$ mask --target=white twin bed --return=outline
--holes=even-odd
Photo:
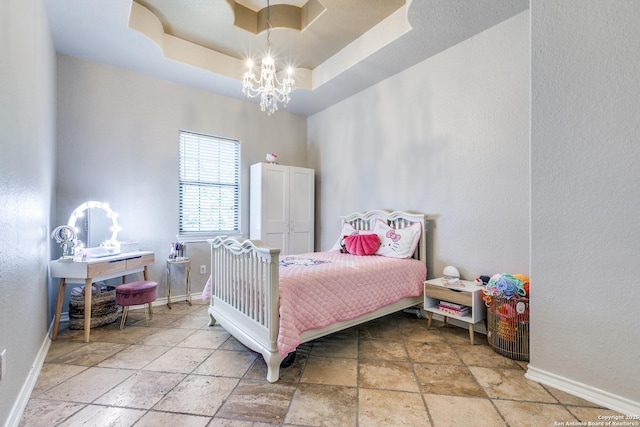
[[[265,247],[262,242],[221,237],[209,240],[211,248],[210,325],[219,324],[247,347],[262,354],[267,365],[267,380],[272,383],[278,380],[281,361],[300,344],[422,303],[423,283],[426,277],[425,215],[397,211],[393,212],[376,210],[341,217],[343,224],[341,236],[375,234],[380,236],[380,245],[375,254],[364,256],[341,252],[339,243],[330,251],[279,257],[279,249]]]

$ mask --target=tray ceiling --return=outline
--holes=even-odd
[[[448,48],[529,8],[527,0],[272,0],[270,11],[272,52],[279,67],[289,65],[295,68],[296,89],[286,110],[297,114],[310,115]],[[266,49],[266,0],[44,0],[57,52],[119,67],[241,99],[241,80],[247,58],[261,59]]]

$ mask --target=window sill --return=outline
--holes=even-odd
[[[177,235],[176,238],[178,242],[185,243],[207,243],[207,239],[213,239],[220,236],[239,238],[244,238],[243,234],[239,233],[231,234],[223,233],[219,234],[197,235],[198,236],[190,235]]]

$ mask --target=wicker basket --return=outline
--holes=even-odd
[[[497,352],[514,360],[529,361],[529,300],[526,298],[507,299],[493,296],[489,304],[487,312],[487,336],[489,345]]]
[[[115,301],[116,288],[113,286],[100,287],[93,283],[93,288],[97,289],[96,293],[92,295],[90,328],[93,328],[115,322],[118,316],[118,307]],[[69,303],[69,329],[84,329],[84,317],[85,311],[84,288],[78,295],[72,293]]]

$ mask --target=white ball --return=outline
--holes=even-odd
[[[446,266],[443,271],[443,276],[446,278],[460,278],[460,276],[459,272],[455,267],[451,266]]]

